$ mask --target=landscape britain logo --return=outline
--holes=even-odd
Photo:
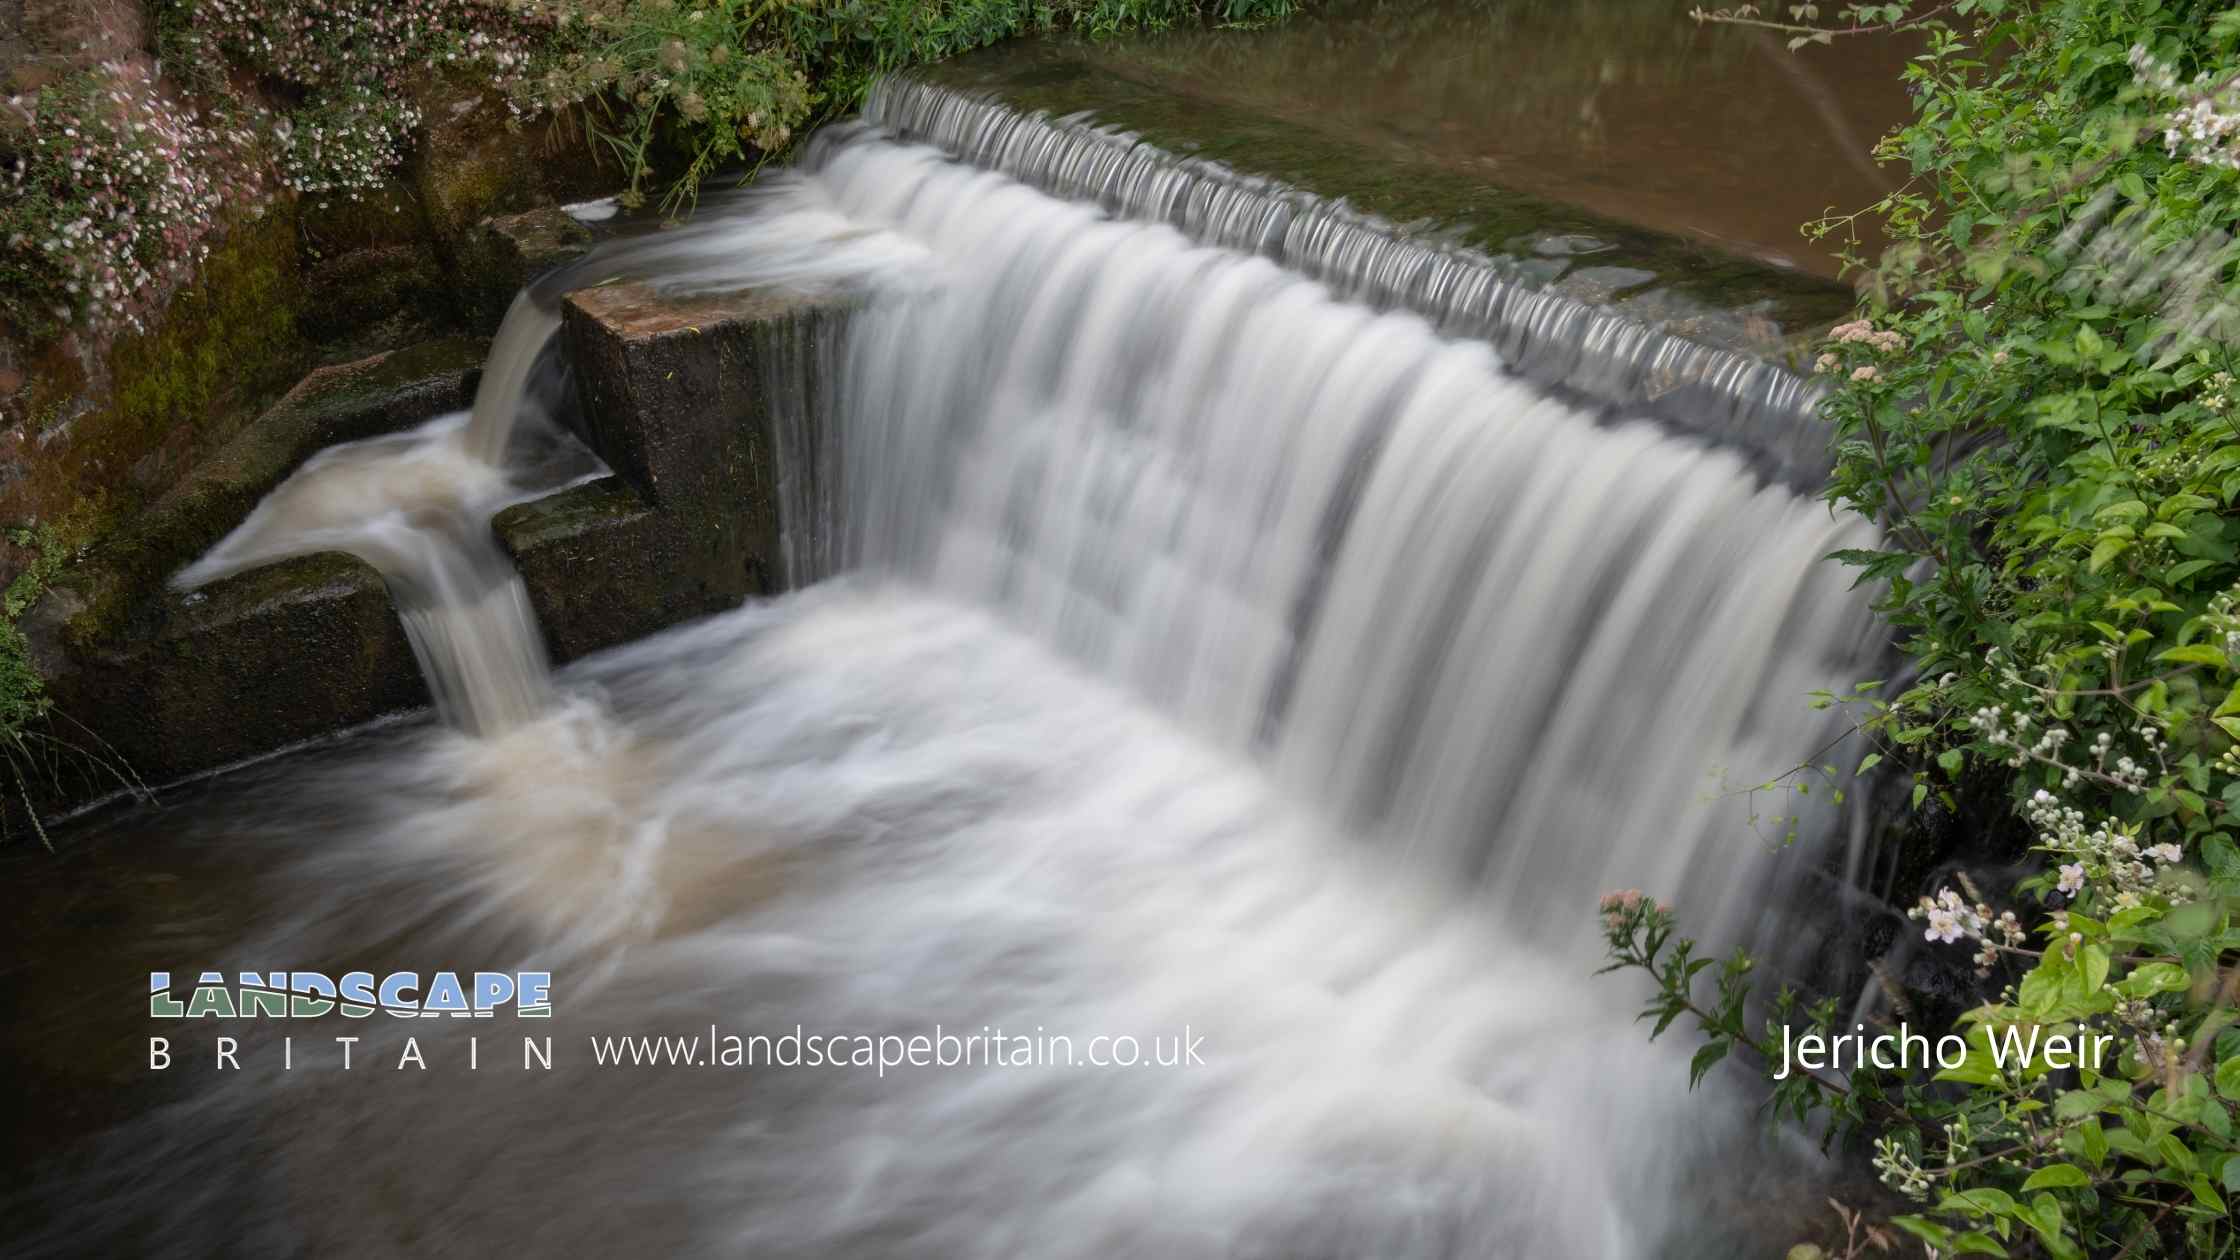
[[[334,1012],[350,1018],[366,1018],[379,1011],[401,1018],[488,1018],[505,1009],[522,1018],[549,1018],[552,1013],[549,972],[474,972],[465,977],[453,971],[436,971],[423,982],[420,972],[373,973],[353,970],[338,977],[311,971],[239,972],[230,983],[220,972],[203,971],[184,1001],[172,992],[171,972],[150,972],[149,1015],[157,1019],[317,1019]]]

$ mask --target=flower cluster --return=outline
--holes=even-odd
[[[46,332],[81,324],[103,333],[141,329],[171,288],[190,277],[206,254],[224,206],[261,204],[266,190],[250,157],[254,138],[247,130],[177,105],[160,91],[145,67],[110,61],[50,83],[31,95],[8,99],[5,120],[14,159],[5,173],[8,195],[0,216],[0,304],[25,327]]]
[[[231,62],[300,90],[303,103],[268,120],[268,131],[283,183],[299,193],[342,195],[356,201],[384,182],[400,161],[422,119],[412,91],[420,77],[439,71],[462,72],[503,94],[515,118],[582,99],[549,64],[562,55],[553,34],[577,21],[578,7],[553,0],[514,0],[503,5],[476,0],[398,0],[374,6],[336,0],[203,0],[193,7],[182,54],[208,67]]]
[[[1829,338],[1839,343],[1855,343],[1864,345],[1877,352],[1890,353],[1903,349],[1907,343],[1904,335],[1893,329],[1876,330],[1871,320],[1861,318],[1830,329]]]
[[[1838,348],[1822,352],[1814,361],[1814,370],[1819,373],[1842,373],[1846,361],[1839,348],[1846,346],[1859,346],[1874,354],[1888,354],[1903,349],[1907,341],[1901,333],[1890,329],[1877,329],[1871,320],[1863,318],[1835,326],[1827,336]],[[1848,374],[1850,381],[1862,383],[1879,380],[1884,375],[1880,366],[1869,363],[1853,367]]]
[[[2103,728],[2087,744],[2088,758],[2072,758],[2064,752],[2076,735],[2058,715],[2060,665],[2049,660],[2037,668],[2049,680],[2046,685],[2033,684],[1994,647],[1986,652],[1985,663],[2009,690],[2010,702],[1979,707],[1963,721],[1988,747],[2006,752],[2006,765],[2018,769],[2035,762],[2059,770],[2064,788],[2074,788],[2087,779],[2110,789],[2135,795],[2146,792],[2152,775],[2168,772],[2168,738],[2155,719],[2141,717],[2124,732],[2124,743],[2135,746],[2139,756],[2119,746],[2117,733]],[[2101,655],[2114,665],[2122,652],[2112,641],[2101,648]],[[2229,641],[2240,646],[2240,624],[2235,624]]]
[[[1927,921],[1923,937],[1934,943],[1954,943],[1965,937],[1979,942],[1974,961],[1979,975],[1988,975],[2001,948],[2019,948],[2026,938],[2026,932],[2013,911],[1993,912],[1989,906],[1979,901],[1971,903],[1951,888],[1943,888],[1933,897],[1923,897],[1908,913],[1911,918]]]
[[[1920,1163],[1893,1139],[1885,1137],[1877,1140],[1872,1162],[1881,1179],[1894,1190],[1910,1198],[1923,1199],[1927,1197],[1931,1184],[1930,1176]]]
[[[2198,400],[2206,410],[2221,416],[2230,406],[2230,394],[2234,379],[2230,371],[2219,371],[2208,378],[2208,390]]]
[[[2170,840],[2143,846],[2138,842],[2136,827],[2109,818],[2088,829],[2084,813],[2041,788],[2030,801],[2027,815],[2037,831],[2039,848],[2065,861],[2057,869],[2056,891],[2075,900],[2091,885],[2112,906],[2125,910],[2145,903],[2145,899],[2159,894],[2167,904],[2181,904],[2188,896],[2182,886],[2162,880],[2164,871],[2184,861],[2184,850]]]
[[[2177,69],[2155,57],[2144,45],[2134,44],[2127,56],[2138,82],[2163,99],[2176,102],[2167,117],[2164,138],[2167,153],[2201,165],[2240,170],[2240,85],[2230,81],[2213,82],[2208,72],[2199,73],[2190,83],[2181,83]]]
[[[1646,913],[1669,915],[1670,907],[1655,901],[1639,891],[1631,889],[1604,894],[1598,906],[1606,928],[1613,930],[1621,928],[1630,920]]]

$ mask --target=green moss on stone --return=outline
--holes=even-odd
[[[110,537],[94,559],[64,580],[76,600],[63,632],[67,642],[83,647],[134,633],[162,601],[168,576],[214,544],[244,518],[258,501],[296,468],[327,446],[395,431],[432,416],[469,405],[486,348],[477,338],[450,338],[319,370],[198,464],[187,478]]]
[[[306,296],[300,283],[292,215],[278,208],[255,222],[237,226],[208,258],[196,283],[175,295],[152,335],[121,340],[109,356],[115,388],[110,408],[121,423],[120,434],[158,440],[179,429],[196,430],[221,414],[220,404],[248,402],[283,385],[301,364],[304,348],[295,324]]]

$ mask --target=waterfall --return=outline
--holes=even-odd
[[[837,469],[821,499],[838,567],[889,572],[984,606],[1227,746],[1259,754],[1294,790],[1441,874],[1481,882],[1503,915],[1538,933],[1576,934],[1597,891],[1636,884],[1688,902],[1690,924],[1721,940],[1749,938],[1797,857],[1752,832],[1749,801],[1721,795],[1798,764],[1843,732],[1840,717],[1806,707],[1807,692],[1852,681],[1872,663],[1872,621],[1827,551],[1866,544],[1869,530],[1759,475],[1746,455],[1544,388],[1510,369],[1498,345],[1451,339],[1408,307],[1380,311],[1256,254],[1200,246],[1168,224],[1115,216],[869,131],[830,140],[803,174],[820,201],[928,250],[942,278],[868,303],[846,323],[821,426]],[[1087,160],[1054,151],[1071,136],[1013,120],[1002,154],[1049,171]],[[1125,203],[1206,199],[1115,174]],[[1814,836],[1831,818],[1814,805],[1800,831]],[[1047,146],[1022,156],[1021,131]]]

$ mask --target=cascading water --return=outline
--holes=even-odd
[[[877,132],[853,128],[689,230],[630,241],[577,272],[853,287],[858,299],[814,338],[779,328],[764,342],[776,380],[810,367],[814,389],[779,409],[788,568],[809,590],[657,638],[570,671],[534,716],[393,733],[240,782],[263,806],[221,834],[272,864],[244,960],[553,970],[555,1069],[473,1069],[452,1021],[352,1022],[359,1073],[330,1058],[277,1070],[279,1029],[244,1034],[244,1072],[200,1078],[189,1100],[117,1135],[73,1188],[97,1219],[64,1217],[32,1246],[262,1255],[529,1252],[733,1256],[1729,1256],[1752,1229],[1732,1208],[1770,1176],[1728,1099],[1688,1093],[1685,1049],[1642,1041],[1623,982],[1588,983],[1595,895],[1629,883],[1681,901],[1691,925],[1728,940],[1762,932],[1812,845],[1781,853],[1719,789],[1810,757],[1834,731],[1803,699],[1860,667],[1868,621],[1822,553],[1855,538],[1736,453],[1540,390],[1482,342],[1447,340],[1419,314],[1357,305],[1278,263],[1102,213]],[[459,520],[516,491],[478,408],[396,444],[320,460],[186,577],[201,580],[291,549],[344,545],[412,584],[384,531]],[[856,1069],[600,1066],[591,1037],[782,1031],[1203,1036],[1203,1063],[1155,1070],[1040,1066]],[[401,1070],[407,1037],[432,1067]]]
[[[550,373],[558,370],[544,353],[554,321],[524,294],[492,352],[473,412],[440,417],[409,433],[346,444],[322,452],[266,498],[238,528],[173,580],[188,590],[277,559],[329,550],[354,554],[382,572],[440,713],[454,725],[485,734],[510,729],[541,711],[552,698],[546,650],[524,587],[487,526],[495,511],[597,472],[597,461],[544,417],[531,377],[541,359]]]
[[[833,508],[848,567],[889,570],[987,607],[1230,747],[1260,743],[1282,779],[1440,871],[1484,879],[1504,914],[1537,932],[1572,923],[1596,889],[1642,883],[1684,897],[1720,939],[1747,935],[1780,857],[1752,838],[1744,804],[1705,799],[1806,758],[1844,728],[1798,700],[1864,662],[1872,624],[1825,553],[1861,541],[1861,528],[1751,474],[1743,458],[1636,423],[1611,424],[1506,372],[1489,346],[1441,339],[1422,318],[1353,306],[1270,261],[1194,246],[1167,226],[1125,221],[867,133],[831,144],[812,177],[834,203],[930,249],[950,279],[867,307],[849,325],[827,435],[842,451]],[[1085,161],[1049,147],[1036,160],[1062,170]],[[1101,132],[1056,132],[1096,151]]]

